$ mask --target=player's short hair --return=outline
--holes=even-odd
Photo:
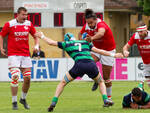
[[[92,19],[97,19],[97,17],[93,10],[91,9],[87,9],[86,8],[85,13],[84,15],[85,19],[94,18]]]
[[[27,9],[24,7],[19,7],[17,11],[18,15],[21,11],[23,11],[27,12]]]
[[[142,21],[138,21],[137,27],[143,26],[147,25]]]
[[[136,88],[133,88],[131,93],[133,96],[140,97],[142,96],[142,92],[138,87],[134,87]]]

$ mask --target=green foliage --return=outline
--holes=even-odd
[[[150,16],[150,0],[137,0],[137,3],[139,7],[142,7],[142,12],[143,10],[144,15],[149,16]]]
[[[145,15],[150,16],[150,0],[144,0],[143,10]]]
[[[137,0],[137,3],[139,7],[143,7],[144,1],[142,0]]]
[[[114,102],[115,102],[114,106],[113,106],[109,108],[103,108],[103,102],[102,97],[99,92],[98,90],[94,92],[91,91],[91,89],[93,82],[74,82],[70,83],[65,87],[64,91],[59,99],[56,107],[53,113],[136,113],[150,113],[149,108],[148,110],[138,109],[140,110],[122,109],[122,100],[124,95],[128,94],[131,90],[133,88],[137,86],[139,82],[129,81],[131,82],[121,81],[119,82],[113,82],[113,88],[112,86],[113,92],[112,97]],[[48,113],[47,109],[50,104],[55,92],[55,88],[57,87],[58,82],[31,82],[31,87],[27,97],[27,101],[31,108],[30,110],[25,110],[22,105],[18,102],[19,109],[17,110],[12,110],[11,101],[10,84],[7,82],[0,82],[0,113]],[[22,84],[20,83],[19,82],[18,101],[20,97],[21,88]],[[147,85],[146,83],[145,85],[145,91],[150,92],[150,90]]]

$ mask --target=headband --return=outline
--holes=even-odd
[[[147,26],[145,25],[143,26],[137,27],[136,29],[137,33],[138,31],[142,31],[147,30]]]

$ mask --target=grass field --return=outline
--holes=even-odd
[[[91,87],[93,83],[94,82],[73,82],[69,84],[68,85],[65,89],[62,95],[59,99],[57,106],[54,111],[54,113],[136,113],[150,113],[150,110],[140,110],[122,109],[122,106],[121,106],[123,95],[127,94],[132,88],[137,86],[138,82],[127,82],[121,81],[123,82],[113,82],[113,95],[112,95],[114,103],[116,104],[112,107],[108,108],[104,108],[102,107],[103,103],[101,96],[98,90],[94,92],[91,91]],[[47,113],[47,108],[49,105],[54,94],[56,86],[57,86],[58,82],[33,82],[32,81],[31,86],[27,99],[29,104],[31,108],[30,110],[25,110],[22,105],[18,103],[19,109],[14,111],[12,108],[11,103],[11,99],[10,86],[8,82],[1,82],[0,85],[0,113]],[[20,83],[19,88],[19,92],[18,101],[20,97],[21,85],[23,83]],[[145,83],[145,90],[149,93],[150,91]]]

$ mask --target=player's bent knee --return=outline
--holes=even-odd
[[[66,86],[67,85],[66,81],[62,80],[61,83],[62,86]]]
[[[24,83],[27,84],[29,84],[31,79],[31,71],[30,70],[28,71],[23,72]]]
[[[12,78],[11,86],[13,87],[17,87],[18,86],[18,82],[20,74],[20,69],[18,68],[11,68],[10,70],[9,68],[11,75],[11,80]]]
[[[106,87],[111,87],[112,86],[112,82],[109,78],[108,80],[105,80],[105,83]]]
[[[26,84],[30,84],[30,82],[31,78],[29,76],[24,78],[24,83]]]
[[[17,87],[18,86],[18,82],[19,78],[17,75],[13,75],[15,76],[12,76],[12,80],[11,85],[13,87]]]
[[[23,77],[25,77],[30,78],[31,76],[31,71],[30,70],[28,71],[23,72]]]
[[[30,81],[31,80],[31,76],[26,76],[22,78],[26,81]]]
[[[104,82],[103,81],[103,80],[100,74],[100,72],[97,77],[93,79],[96,83]]]
[[[99,76],[97,82],[98,83],[103,82],[103,80],[101,76]]]
[[[66,84],[70,82],[70,81],[65,73],[64,80]]]

